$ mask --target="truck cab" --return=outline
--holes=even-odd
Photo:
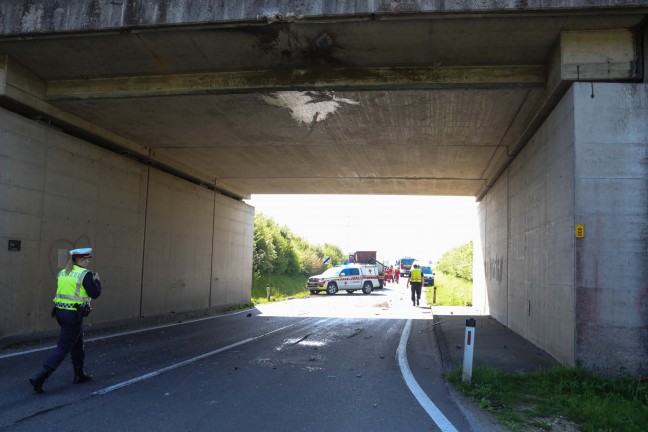
[[[312,295],[324,291],[330,295],[334,295],[340,290],[346,290],[350,295],[359,289],[365,294],[370,294],[375,289],[380,287],[380,278],[378,266],[367,264],[346,264],[327,269],[323,274],[308,277],[307,286]]]
[[[410,271],[414,262],[415,262],[415,258],[407,257],[406,257],[399,260],[399,266],[400,276],[404,278],[408,278],[410,275]]]

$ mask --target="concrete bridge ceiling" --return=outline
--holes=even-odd
[[[7,25],[0,39],[0,54],[4,54],[7,76],[16,75],[17,97],[6,92],[0,100],[3,105],[110,148],[134,156],[239,198],[259,193],[482,195],[531,135],[553,102],[547,88],[550,64],[562,31],[633,28],[645,18],[646,9],[631,8],[608,11],[514,13],[398,14],[383,17],[361,16],[278,18],[214,24],[129,27],[100,31],[13,33]]]

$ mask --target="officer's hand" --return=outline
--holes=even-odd
[[[97,273],[95,273],[94,276],[93,275],[95,281],[100,281],[99,274]]]

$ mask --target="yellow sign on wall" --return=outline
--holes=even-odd
[[[575,229],[577,238],[583,238],[584,236],[584,224],[577,224]]]

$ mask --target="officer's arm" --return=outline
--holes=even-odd
[[[101,294],[101,284],[99,280],[94,278],[93,274],[90,271],[85,274],[83,281],[84,288],[90,297],[94,299],[98,298]]]

